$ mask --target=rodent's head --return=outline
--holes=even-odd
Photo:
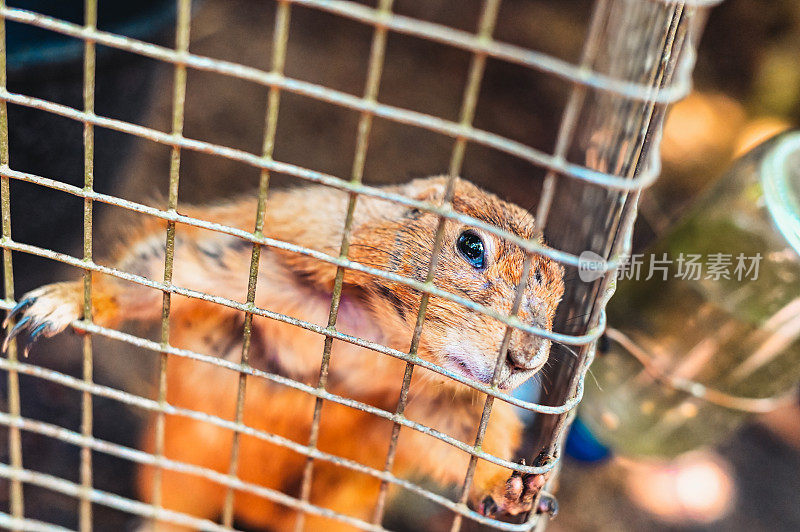
[[[436,287],[490,308],[502,315],[509,315],[523,270],[524,253],[518,246],[488,232],[447,219],[434,279]],[[418,352],[420,356],[470,378],[486,383],[491,382],[497,357],[506,329],[502,322],[441,297],[430,296]],[[350,251],[351,259],[420,281],[425,281],[439,217],[435,214],[398,206],[398,211],[385,213],[379,222],[354,233]],[[421,294],[408,286],[371,276],[365,287],[373,311],[390,335],[389,341],[400,349],[407,349],[415,326]],[[499,227],[525,239],[538,239],[532,217],[524,209],[506,202],[466,181],[458,179],[452,203],[454,210]],[[532,260],[529,276],[518,313],[519,320],[550,331],[556,309],[564,290],[562,267],[550,259],[536,254]],[[551,341],[514,329],[509,343],[507,361],[500,374],[500,387],[512,390],[536,373],[548,360]],[[435,177],[415,180],[399,187],[399,191],[416,199],[437,204],[443,200],[447,178]]]

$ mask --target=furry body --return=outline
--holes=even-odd
[[[349,259],[424,282],[439,217],[375,198],[360,197],[355,211]],[[418,355],[479,381],[490,382],[506,325],[447,300],[431,296]],[[335,329],[403,351],[409,350],[421,294],[404,285],[348,269]],[[260,258],[255,305],[326,327],[336,266],[308,256],[264,247]],[[242,302],[246,299],[252,245],[236,237],[179,224],[176,231],[173,284]],[[447,220],[442,250],[434,279],[436,286],[507,314],[522,273],[523,254],[514,246],[478,229],[486,248],[488,264],[479,270],[466,263],[453,245],[465,227]],[[348,198],[347,193],[317,186],[273,192],[267,202],[264,235],[338,257]],[[414,371],[405,416],[470,444],[475,438],[485,396],[464,385],[418,367]],[[333,341],[327,387],[330,392],[395,412],[406,363],[346,342]],[[170,345],[239,362],[242,355],[242,312],[230,308],[173,294],[170,315]],[[324,340],[322,335],[279,321],[255,315],[248,361],[252,366],[316,386]],[[379,469],[384,466],[393,424],[388,420],[327,401],[322,408],[318,445],[320,450]],[[167,364],[167,401],[172,405],[235,420],[239,373],[174,355]],[[261,378],[247,377],[243,421],[248,426],[307,445],[315,397]],[[228,473],[233,432],[182,416],[165,416],[165,457]],[[238,475],[242,480],[298,496],[307,457],[249,434],[241,434]],[[316,459],[310,497],[311,503],[370,521],[379,487],[378,479]],[[470,456],[419,431],[401,429],[393,474],[401,478],[423,473],[442,483],[462,483]],[[158,320],[161,314],[162,292],[107,276],[93,276],[93,320],[111,328],[127,320]],[[50,284],[29,294],[23,302],[27,329],[49,336],[57,333],[82,314],[82,282]],[[163,469],[162,507],[213,520],[221,512],[227,488],[193,476]],[[452,208],[527,238],[536,238],[533,224],[527,212],[459,179]],[[563,289],[562,268],[546,258],[535,257],[519,313],[520,320],[549,329]],[[117,253],[117,268],[158,281],[164,275],[164,221],[151,220],[137,228]],[[499,386],[511,390],[540,369],[550,352],[548,341],[514,330]],[[235,518],[250,526],[290,531],[297,513],[252,494],[236,492]],[[496,400],[482,450],[509,460],[520,440],[521,425],[510,405]],[[509,497],[509,470],[480,460],[470,499],[476,506],[491,496],[498,510],[521,511]],[[183,214],[251,231],[255,209],[251,198],[215,206],[181,209]],[[445,178],[427,178],[388,188],[422,201],[442,202]],[[152,500],[154,469],[142,467],[137,480],[143,501]],[[307,530],[351,529],[342,523],[310,514],[306,519]],[[144,433],[142,448],[154,452],[155,419]]]

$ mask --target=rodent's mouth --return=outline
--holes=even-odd
[[[526,381],[539,371],[543,366],[545,364],[541,364],[530,368],[520,366],[510,365],[511,373],[504,381],[499,384],[499,387],[504,390],[510,390],[515,388]]]
[[[488,364],[460,354],[447,354],[445,358],[444,367],[469,379],[491,385],[494,373],[494,364]],[[531,367],[517,366],[507,359],[506,366],[501,371],[498,387],[503,390],[512,390],[524,382],[541,369],[544,363]]]
[[[444,367],[454,372],[470,379],[485,383],[491,383],[492,375],[484,370],[486,368],[481,368],[467,357],[460,355],[446,355]]]

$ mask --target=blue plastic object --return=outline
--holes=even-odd
[[[582,462],[591,463],[599,462],[608,459],[611,455],[610,449],[597,440],[578,416],[574,421],[572,425],[565,444],[565,451],[567,455]]]

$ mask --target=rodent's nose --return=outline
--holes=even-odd
[[[526,364],[529,357],[526,357],[523,351],[520,351],[516,349],[509,348],[507,352],[507,363],[514,368],[525,369],[529,369]]]
[[[507,363],[511,366],[523,369],[532,369],[541,366],[546,360],[549,354],[550,343],[547,339],[531,334],[524,334],[509,346],[507,357]]]
[[[512,334],[512,340],[510,343],[508,353],[508,360],[518,367],[530,369],[540,366],[544,363],[549,353],[550,342],[547,339],[535,334],[520,330],[515,330]],[[545,315],[540,311],[533,314],[526,312],[520,312],[520,319],[533,326],[548,330],[551,328],[551,324]]]

